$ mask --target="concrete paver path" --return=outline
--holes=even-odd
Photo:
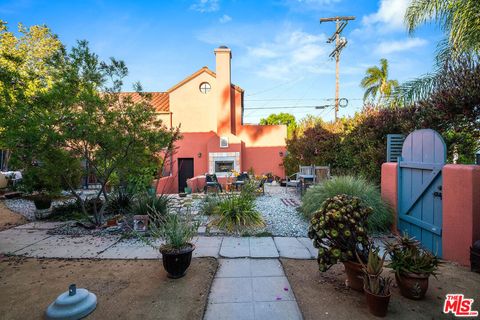
[[[101,237],[95,236],[85,236],[75,237],[60,235],[47,235],[48,230],[58,227],[59,223],[45,223],[35,222],[0,232],[0,253],[20,255],[31,257],[62,258],[90,258],[113,259],[157,259],[161,257],[157,250],[138,240],[128,240],[122,239],[118,236]],[[301,259],[313,259],[316,255],[316,251],[308,238],[281,237],[213,237],[198,236],[193,241],[196,246],[193,257],[238,258],[276,258],[281,257]]]
[[[212,285],[204,320],[246,320],[263,319],[290,320],[303,319],[288,280],[278,259],[256,259],[245,258],[241,259],[219,259],[219,268]]]

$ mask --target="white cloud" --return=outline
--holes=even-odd
[[[417,38],[410,38],[403,40],[391,41],[387,41],[381,42],[378,46],[376,50],[377,53],[383,55],[389,54],[397,52],[406,51],[411,49],[420,47],[425,45],[428,43],[425,39]]]
[[[232,19],[229,15],[225,14],[221,17],[220,16],[219,22],[223,24],[231,21]]]
[[[220,7],[219,4],[219,0],[197,0],[195,3],[190,6],[190,9],[193,10],[197,11],[201,13],[205,13],[218,11]]]
[[[404,16],[407,8],[412,0],[380,0],[380,6],[377,12],[363,17],[362,22],[366,25],[382,24],[383,31],[402,30],[404,29]]]
[[[247,55],[243,63],[256,68],[256,74],[265,78],[274,79],[283,79],[295,77],[303,73],[324,73],[328,50],[325,44],[325,34],[317,35],[298,30],[289,31],[281,30],[272,42],[264,42],[257,46],[247,46]]]
[[[285,0],[280,3],[286,6],[293,11],[317,11],[322,10],[322,11],[326,10],[331,11],[333,5],[341,1],[342,0]]]

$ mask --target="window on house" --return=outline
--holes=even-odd
[[[228,137],[220,137],[220,148],[228,148],[229,146],[229,142]]]
[[[211,85],[207,82],[202,82],[199,87],[200,91],[205,94],[209,92],[211,89]]]

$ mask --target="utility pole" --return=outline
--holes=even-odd
[[[336,63],[336,70],[335,103],[335,123],[338,119],[339,103],[340,98],[339,95],[339,74],[340,54],[342,50],[346,45],[348,41],[344,37],[340,37],[341,33],[347,25],[349,20],[355,20],[355,16],[336,16],[338,17],[322,18],[320,19],[320,23],[327,22],[336,22],[336,28],[335,32],[327,41],[327,43],[332,43],[335,39],[335,46],[334,50],[330,53],[329,57],[333,58],[334,56]]]

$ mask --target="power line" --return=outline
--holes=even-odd
[[[332,106],[330,105],[322,105],[318,106],[314,105],[307,105],[303,106],[280,106],[260,107],[252,107],[244,108],[244,110],[253,110],[272,109],[304,109],[308,108],[315,109],[322,109],[327,108]]]
[[[276,98],[272,98],[270,99],[244,99],[244,101],[254,101],[258,102],[267,101],[312,101],[316,100],[323,101],[333,101],[336,99],[332,98],[288,98],[282,99]],[[361,101],[359,100],[363,100],[363,98],[348,98],[348,100],[352,100],[352,101],[356,100]]]

